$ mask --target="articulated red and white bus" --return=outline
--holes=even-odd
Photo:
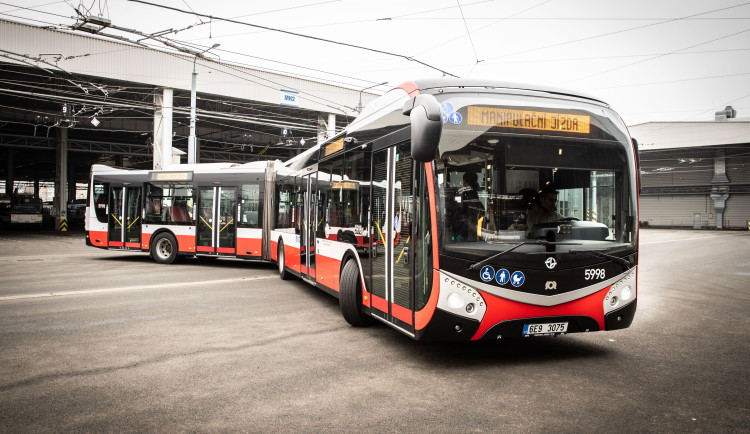
[[[264,205],[268,178],[275,162],[257,162],[239,165],[229,163],[178,165],[176,170],[156,171],[119,169],[101,165],[92,165],[85,225],[87,245],[101,248],[149,252],[158,263],[171,263],[184,256],[226,256],[250,259],[269,259],[263,246],[263,231],[269,223],[262,213],[270,211]]]
[[[434,80],[406,83],[371,103],[350,126],[331,140],[291,159],[274,172],[274,226],[270,233],[270,258],[276,261],[282,279],[294,275],[338,297],[344,318],[356,327],[377,319],[418,340],[479,340],[621,329],[630,326],[635,313],[638,234],[638,197],[636,149],[621,118],[604,103],[592,97],[563,90],[467,80]]]
[[[629,328],[636,311],[638,246],[638,208],[637,149],[620,117],[599,99],[566,90],[483,81],[441,79],[405,83],[372,102],[343,132],[284,163],[179,166],[177,171],[129,171],[93,166],[87,215],[87,243],[98,247],[150,251],[158,262],[170,263],[181,255],[227,255],[276,261],[281,278],[295,276],[337,297],[345,320],[358,327],[377,319],[418,340],[487,340]]]

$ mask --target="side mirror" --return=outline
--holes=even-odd
[[[426,94],[419,95],[407,101],[404,106],[403,115],[410,115],[411,127],[411,153],[414,160],[421,162],[429,162],[434,159],[440,139],[442,130],[442,117],[440,104],[433,95]]]

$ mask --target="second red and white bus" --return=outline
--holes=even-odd
[[[119,169],[101,165],[92,166],[85,226],[87,245],[100,248],[149,252],[158,263],[171,263],[184,256],[228,256],[249,259],[269,259],[262,243],[269,238],[263,236],[263,230],[269,231],[269,221],[262,213],[270,211],[264,206],[267,186],[266,178],[271,178],[274,162],[259,162],[240,165],[227,163],[183,165],[177,166],[172,170],[156,171]]]

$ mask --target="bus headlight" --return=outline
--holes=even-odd
[[[463,306],[463,302],[460,295],[459,294],[455,292],[451,292],[447,297],[447,304],[452,308],[457,309],[462,307]]]
[[[486,311],[486,304],[482,295],[476,290],[469,285],[441,272],[440,283],[440,292],[437,307],[443,310],[464,318],[480,321],[483,317]]]
[[[636,269],[634,268],[627,273],[624,277],[611,286],[603,302],[604,312],[605,315],[610,312],[623,306],[626,305],[634,300],[636,295]]]
[[[627,286],[622,289],[621,293],[621,297],[622,301],[627,301],[631,299],[632,295],[632,290],[630,286]]]

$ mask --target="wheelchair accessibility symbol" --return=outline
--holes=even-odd
[[[489,266],[484,266],[480,271],[480,278],[485,282],[489,282],[493,280],[495,276],[495,271],[493,267]]]

